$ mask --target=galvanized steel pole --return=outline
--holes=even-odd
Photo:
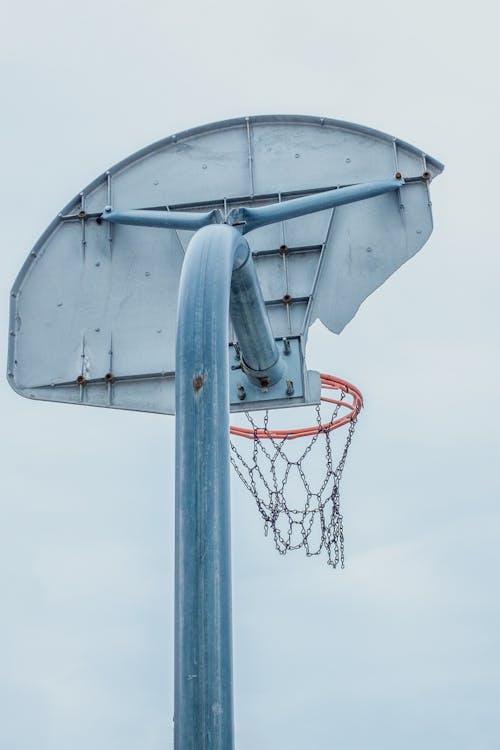
[[[232,655],[230,541],[229,414],[229,363],[227,332],[231,287],[231,313],[242,338],[242,354],[249,367],[259,370],[262,365],[268,366],[271,376],[276,375],[277,353],[247,243],[235,228],[225,225],[212,225],[199,230],[189,244],[182,270],[178,309],[176,367],[176,537],[175,666],[175,750],[233,750]],[[267,354],[262,362],[257,362],[252,353],[261,351]],[[257,319],[246,331],[250,311]],[[234,269],[234,285],[230,287]]]

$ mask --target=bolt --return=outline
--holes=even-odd
[[[104,212],[109,213],[112,211],[112,207],[109,205],[108,205],[104,207]]]
[[[238,384],[237,388],[238,396],[239,400],[243,400],[246,398],[246,394],[244,386],[240,384]]]
[[[84,384],[86,380],[84,376],[83,375],[79,375],[76,380],[76,381],[78,385],[82,385]]]
[[[279,248],[279,252],[283,255],[287,254],[289,250],[288,246],[286,244],[282,244]]]
[[[105,382],[109,383],[113,381],[114,377],[112,373],[110,372],[108,372],[104,377]]]
[[[292,299],[291,295],[289,294],[285,294],[282,298],[282,302],[287,305],[291,303]]]
[[[289,339],[285,337],[284,339],[283,337],[284,353],[285,355],[289,355],[291,350],[290,343]]]
[[[294,394],[294,390],[293,381],[289,380],[287,380],[286,383],[286,394],[287,396],[291,396]]]
[[[401,180],[402,176],[400,172],[398,170],[395,174],[395,178],[399,180],[400,178]]]
[[[194,377],[192,382],[194,391],[197,392],[202,388],[203,384],[203,377],[202,375],[198,375]]]

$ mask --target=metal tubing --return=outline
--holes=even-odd
[[[246,250],[246,257],[234,267],[231,282],[230,314],[242,355],[242,368],[247,375],[255,384],[265,387],[273,385],[282,378],[284,370],[284,365],[276,344],[266,309],[260,285],[257,276],[250,249],[245,240]]]
[[[244,270],[245,266],[252,263],[247,242],[236,229],[226,225],[206,227],[198,231],[188,246],[181,275],[178,309],[176,365],[176,482],[175,709],[174,750],[233,750],[232,658],[230,544],[229,422],[229,361],[227,335],[231,279],[235,267],[236,280],[232,289],[231,311],[242,329],[248,314],[238,309],[238,297],[242,298],[242,308],[266,314],[259,301],[252,305],[250,283],[253,271]],[[247,339],[260,336],[265,350],[270,351],[268,323],[252,326]],[[249,352],[258,351],[258,342],[253,342]]]
[[[396,190],[404,185],[404,178],[392,178],[391,179],[381,180],[348,186],[269,205],[253,208],[241,207],[233,209],[229,214],[227,220],[230,224],[239,225],[243,234],[263,226],[301,216],[337,206],[362,200]]]
[[[111,223],[128,224],[128,225],[192,230],[196,230],[205,226],[222,222],[222,217],[221,212],[217,209],[205,212],[168,211],[137,209],[127,210],[123,211],[115,210],[110,206],[106,206],[100,218]]]

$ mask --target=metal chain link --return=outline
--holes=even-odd
[[[263,419],[263,425],[259,426],[250,413],[244,412],[254,434],[249,456],[245,457],[231,440],[231,462],[239,479],[256,500],[257,507],[264,521],[264,530],[266,537],[271,529],[277,551],[283,555],[292,550],[303,548],[307,556],[326,554],[328,564],[334,568],[340,564],[344,569],[344,542],[343,519],[340,509],[339,486],[356,423],[355,419],[348,423],[346,440],[339,460],[334,459],[333,434],[337,435],[338,430],[321,429],[313,435],[298,457],[294,461],[285,454],[286,438],[277,439],[271,435],[269,428],[269,414],[266,410]],[[324,442],[326,458],[325,474],[317,491],[312,490],[303,463],[314,447]],[[297,508],[292,506],[285,496],[285,489],[292,476],[301,479],[305,493],[303,506]],[[340,404],[335,404],[328,425],[332,424],[338,415]],[[321,409],[316,406],[316,419],[318,427],[322,426]],[[340,402],[346,397],[341,392]]]

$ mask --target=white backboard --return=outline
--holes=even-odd
[[[235,206],[261,205],[328,189],[392,177],[399,172],[408,182],[395,192],[257,229],[246,236],[252,250],[275,338],[298,337],[304,348],[309,326],[318,318],[332,331],[338,334],[355,314],[363,300],[421,248],[433,230],[428,182],[444,169],[441,164],[414,147],[385,134],[345,122],[305,116],[259,116],[212,124],[171,136],[129,157],[97,178],[63,209],[33,248],[12,289],[8,378],[15,391],[30,398],[174,414],[175,342],[177,293],[184,252],[193,233],[187,231],[108,224],[99,218],[107,204],[117,209],[220,210],[226,215]]]

